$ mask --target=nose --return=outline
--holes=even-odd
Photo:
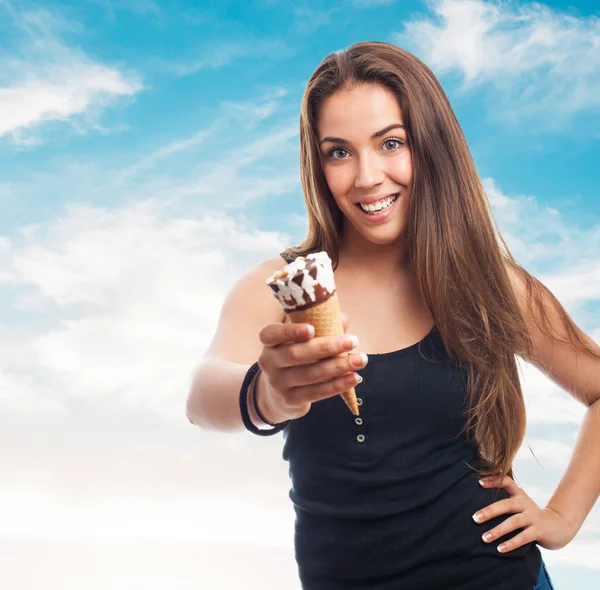
[[[369,189],[382,183],[384,179],[385,174],[376,155],[367,153],[360,157],[358,162],[355,183],[355,188],[360,189]]]

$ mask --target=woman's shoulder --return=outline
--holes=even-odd
[[[285,266],[286,260],[280,255],[273,255],[268,258],[262,259],[247,267],[245,271],[241,273],[233,283],[225,300],[237,300],[237,299],[249,301],[256,305],[260,302],[267,302],[273,311],[278,309],[281,312],[280,308],[272,294],[271,290],[267,288],[267,281],[272,275]]]
[[[284,249],[277,255],[273,255],[268,258],[260,260],[253,266],[249,270],[251,273],[267,271],[271,269],[276,270],[283,268],[285,265],[290,263],[298,257],[298,254],[292,246]]]
[[[283,322],[285,314],[267,284],[269,277],[284,266],[285,262],[281,256],[272,256],[249,267],[235,282],[223,302],[216,331],[204,357],[215,357],[240,363],[252,364],[259,354],[262,346],[257,336],[266,324]]]
[[[264,299],[265,294],[270,294],[270,289],[265,288],[268,280],[273,274],[280,270],[291,260],[290,255],[283,256],[285,252],[258,261],[247,269],[238,279],[232,288],[230,295],[236,292],[246,293],[248,297],[254,301],[258,299]],[[275,302],[272,294],[266,299]]]

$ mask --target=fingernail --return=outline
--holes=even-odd
[[[505,551],[506,547],[506,546],[502,544],[500,545],[499,545],[497,549],[499,553],[500,551],[501,553]]]
[[[307,328],[309,336],[310,338],[314,337],[315,333],[315,329],[313,325],[307,324]]]
[[[364,365],[368,364],[368,355],[365,353],[360,353],[360,357],[363,362]]]
[[[488,542],[491,540],[492,536],[492,534],[490,533],[485,533],[482,537],[483,541],[487,543]]]
[[[358,347],[359,343],[358,337],[354,335],[349,335],[348,337],[350,341],[352,344],[352,348],[354,348]]]
[[[479,480],[478,483],[483,487],[485,486],[486,482],[483,480]]]
[[[355,374],[356,383],[359,384],[363,382],[363,377],[360,375],[356,373]]]
[[[482,514],[479,512],[476,513],[472,515],[472,517],[475,522],[479,524],[480,522],[481,524]]]

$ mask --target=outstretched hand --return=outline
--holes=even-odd
[[[493,518],[506,514],[513,514],[496,527],[483,533],[482,537],[485,543],[490,543],[518,529],[523,529],[519,534],[499,545],[497,549],[502,553],[507,553],[534,541],[544,548],[554,550],[563,548],[572,540],[576,533],[575,527],[563,516],[551,508],[540,508],[512,478],[506,477],[490,477],[482,479],[479,483],[485,488],[503,488],[507,491],[509,498],[501,500],[490,505],[474,514],[473,519],[477,524],[482,524]]]
[[[316,337],[314,332],[310,333],[306,324],[278,322],[265,325],[259,333],[259,338],[263,346],[257,362],[264,375],[258,382],[255,401],[262,414],[272,423],[299,418],[307,414],[314,402],[343,393],[361,382],[362,378],[356,371],[365,367],[368,361],[367,355],[352,352],[358,345],[358,338],[346,334],[348,327],[348,316],[342,313],[341,318],[343,334]]]

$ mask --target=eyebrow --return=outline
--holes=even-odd
[[[394,129],[400,128],[405,129],[404,125],[398,123],[394,123],[389,125],[383,129],[371,135],[371,140],[382,136]],[[319,141],[319,145],[320,145],[326,142],[348,144],[348,140],[343,138],[333,137],[324,137]]]

